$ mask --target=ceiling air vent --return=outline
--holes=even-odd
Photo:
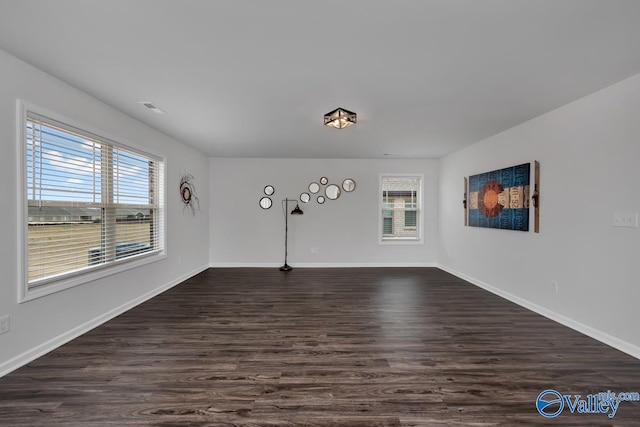
[[[138,103],[143,105],[143,106],[156,113],[161,114],[163,113],[163,111],[151,102],[138,102]]]

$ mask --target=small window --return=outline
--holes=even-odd
[[[421,208],[421,191],[422,175],[382,175],[380,183],[381,229],[380,242],[422,242],[422,231],[420,226]]]
[[[417,212],[415,211],[405,211],[405,227],[406,229],[415,228],[417,225]]]
[[[393,235],[393,212],[392,208],[388,208],[383,210],[383,235],[385,235],[389,236]]]
[[[125,146],[63,122],[25,109],[22,132],[24,192],[26,209],[24,217],[24,252],[25,300],[31,294],[47,294],[49,288],[58,290],[96,278],[90,275],[98,271],[108,274],[109,268],[130,261],[163,253],[163,210],[161,185],[164,163],[162,159]]]

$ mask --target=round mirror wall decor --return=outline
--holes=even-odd
[[[346,192],[351,192],[355,190],[356,186],[356,184],[354,180],[352,179],[345,179],[342,184],[342,189]]]
[[[326,176],[321,176],[318,181],[311,182],[308,186],[308,190],[304,190],[299,195],[298,201],[305,204],[310,203],[314,197],[318,204],[323,204],[328,200],[336,200],[341,197],[343,192],[348,193],[353,192],[356,187],[356,183],[354,179],[350,178],[342,179],[336,183],[329,183],[329,178]],[[269,210],[273,205],[272,198],[276,191],[274,185],[266,185],[263,189],[264,196],[260,197],[259,204],[262,210]],[[183,200],[192,197],[189,187],[182,191]]]
[[[319,184],[315,182],[312,182],[309,186],[308,188],[311,193],[314,194],[319,192],[320,188]]]
[[[267,210],[265,209],[269,209],[272,205],[272,200],[268,197],[262,197],[259,202],[261,208]]]
[[[340,196],[341,192],[340,187],[339,187],[335,184],[330,184],[332,185],[327,186],[325,190],[325,194],[327,198],[331,200],[335,200]]]

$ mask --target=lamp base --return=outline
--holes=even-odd
[[[280,269],[280,271],[291,271],[293,268],[287,264],[286,263],[278,269]]]

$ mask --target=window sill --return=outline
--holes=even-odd
[[[424,245],[424,240],[420,238],[384,238],[378,241],[379,245]]]
[[[166,258],[166,253],[163,251],[129,260],[125,260],[103,268],[99,268],[86,273],[79,274],[53,281],[43,283],[39,285],[30,287],[27,283],[23,284],[22,291],[19,298],[19,303],[23,303],[93,281],[97,280],[135,268],[162,260]]]

